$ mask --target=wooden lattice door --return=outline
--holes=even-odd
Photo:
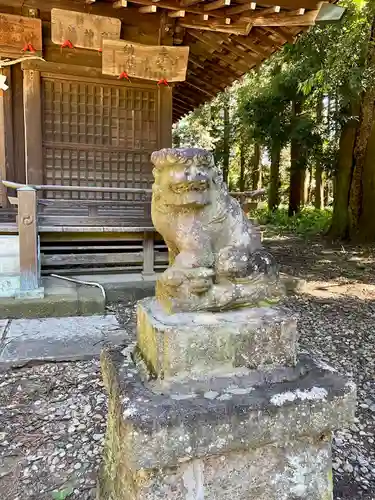
[[[122,82],[95,81],[88,79],[76,79],[42,75],[43,109],[43,162],[44,184],[149,188],[152,182],[151,152],[157,149],[157,89],[152,87],[131,86]],[[46,197],[83,198],[91,198],[117,200],[139,199],[140,195],[117,193],[54,192],[46,192]]]

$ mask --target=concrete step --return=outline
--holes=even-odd
[[[96,314],[104,314],[106,303],[124,300],[128,301],[137,300],[154,294],[156,275],[146,276],[139,274],[100,274],[96,275],[82,275],[72,277],[82,280],[101,284],[105,291],[105,297],[100,289],[96,287],[78,284],[54,277],[44,277],[42,281],[46,295],[42,298],[0,298],[0,319],[17,318],[34,318],[80,316]]]
[[[36,363],[87,360],[100,355],[101,350],[105,347],[126,346],[129,342],[129,337],[132,333],[122,328],[113,314],[108,315],[82,316],[73,316],[61,318],[25,319],[12,319],[0,320],[0,370]]]

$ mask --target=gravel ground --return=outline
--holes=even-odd
[[[303,295],[288,298],[284,305],[300,315],[301,345],[318,354],[344,374],[353,378],[358,385],[358,409],[355,423],[348,428],[338,431],[334,437],[334,458],[335,500],[375,500],[375,331],[375,253],[373,248],[360,248],[326,247],[320,241],[306,242],[291,238],[279,238],[274,235],[267,243],[281,264],[282,271],[307,279],[309,284]],[[87,362],[48,364],[10,371],[0,375],[0,500],[45,500],[56,499],[95,500],[95,482],[105,430],[106,398],[100,376],[99,362]],[[111,306],[129,332],[134,329],[134,308],[131,303]]]

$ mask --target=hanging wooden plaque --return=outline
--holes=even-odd
[[[0,53],[11,56],[17,54],[18,56],[26,45],[30,44],[37,52],[42,50],[42,24],[40,19],[24,17],[16,15],[2,14],[1,12],[0,17]],[[30,52],[25,52],[26,54]]]
[[[96,50],[102,49],[102,39],[120,39],[121,23],[120,19],[88,14],[60,9],[54,8],[51,11],[51,37],[53,43],[61,45],[68,41],[75,47]]]
[[[130,77],[149,80],[157,81],[166,79],[169,82],[185,81],[189,52],[189,47],[157,46],[152,46],[134,43],[123,40],[110,40],[104,39],[103,43],[102,66],[102,73],[108,75],[118,76],[124,72]]]

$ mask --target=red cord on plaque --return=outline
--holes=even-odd
[[[66,40],[60,45],[61,49],[66,48],[73,49],[74,47],[71,41],[70,40]]]
[[[32,44],[30,43],[26,43],[28,44],[25,44],[22,50],[22,52],[27,52],[36,53],[36,51]]]
[[[130,79],[128,74],[124,71],[118,76],[118,79],[122,79],[121,80],[125,79],[129,81],[130,83]]]
[[[165,79],[160,79],[157,83],[158,86],[162,85],[169,86],[168,81]]]

